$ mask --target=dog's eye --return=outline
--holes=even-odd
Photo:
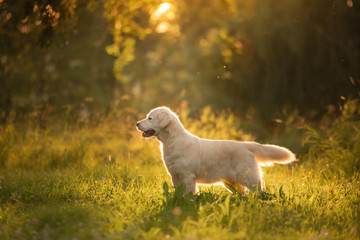
[[[150,117],[148,117],[148,120],[152,120],[152,118]]]

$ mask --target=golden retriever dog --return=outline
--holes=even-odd
[[[249,190],[261,192],[264,188],[261,166],[270,166],[274,163],[286,164],[296,160],[295,155],[286,148],[267,144],[263,145],[255,142],[242,142],[227,140],[210,140],[197,137],[187,131],[180,122],[178,116],[166,107],[159,107],[150,111],[146,119],[142,120],[137,123],[137,129],[141,131],[144,138],[156,137],[160,143],[160,147],[164,164],[172,180],[174,187],[184,183],[186,187],[186,193],[192,192],[194,195],[197,191],[197,185],[222,183],[230,192],[238,191],[244,193]]]

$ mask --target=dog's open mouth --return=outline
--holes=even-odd
[[[151,130],[145,131],[142,133],[142,136],[147,138],[152,136],[156,133],[153,129],[149,129]]]

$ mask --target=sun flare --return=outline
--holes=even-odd
[[[175,19],[176,15],[175,13],[176,11],[175,7],[170,3],[169,2],[165,2],[161,4],[160,4],[152,14],[151,18],[155,27],[156,25],[155,30],[157,33],[161,33],[172,32],[173,34],[177,34],[179,33],[179,29],[177,25],[173,20]]]
[[[162,20],[166,19],[167,20],[171,20],[175,18],[174,6],[170,3],[167,2],[160,4],[153,14],[152,15],[153,20],[157,20],[162,19]]]
[[[159,23],[156,29],[156,32],[160,33],[164,33],[168,31],[170,27],[169,23],[167,22],[163,22]]]
[[[169,9],[173,6],[170,3],[166,2],[161,4],[160,5],[157,9],[154,14],[155,17],[159,17],[168,11],[169,11]]]

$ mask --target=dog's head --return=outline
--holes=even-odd
[[[143,131],[142,136],[146,138],[148,138],[152,136],[155,136],[170,124],[172,120],[173,116],[172,112],[167,108],[165,107],[159,107],[150,111],[146,118],[140,121],[136,124],[138,130]]]

